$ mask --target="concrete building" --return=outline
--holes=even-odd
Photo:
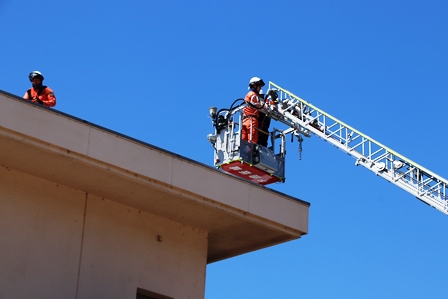
[[[0,90],[0,299],[7,298],[203,298],[207,264],[298,238],[307,233],[309,203],[235,178],[213,168],[54,110],[31,103]],[[223,184],[227,187],[225,193],[221,192]]]

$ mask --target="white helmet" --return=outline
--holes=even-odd
[[[249,83],[249,87],[253,87],[255,85],[265,86],[265,84],[263,80],[261,78],[257,77],[254,77],[250,79]]]
[[[34,71],[30,73],[29,76],[29,80],[31,81],[34,79],[32,78],[40,77],[43,81],[44,79],[44,78],[41,72],[37,71]]]

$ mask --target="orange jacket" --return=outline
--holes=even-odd
[[[44,105],[48,107],[52,107],[56,105],[56,98],[54,94],[53,90],[46,86],[42,86],[42,88],[38,90],[33,87],[28,90],[27,93],[24,98],[33,102],[37,102]]]
[[[260,106],[258,95],[255,91],[251,90],[246,94],[244,101],[248,103],[250,103],[255,106],[258,107]],[[251,116],[258,117],[259,114],[257,109],[249,105],[243,109],[243,112],[244,116]]]

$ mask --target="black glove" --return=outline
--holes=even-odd
[[[33,99],[33,102],[36,102],[42,105],[43,105],[43,101],[41,100],[37,97]]]
[[[271,101],[275,103],[278,103],[278,90],[274,90],[270,89],[267,93],[265,98],[271,97]]]

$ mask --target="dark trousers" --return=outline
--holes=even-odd
[[[258,144],[267,147],[269,135],[269,128],[271,120],[267,115],[259,111],[258,124]]]

